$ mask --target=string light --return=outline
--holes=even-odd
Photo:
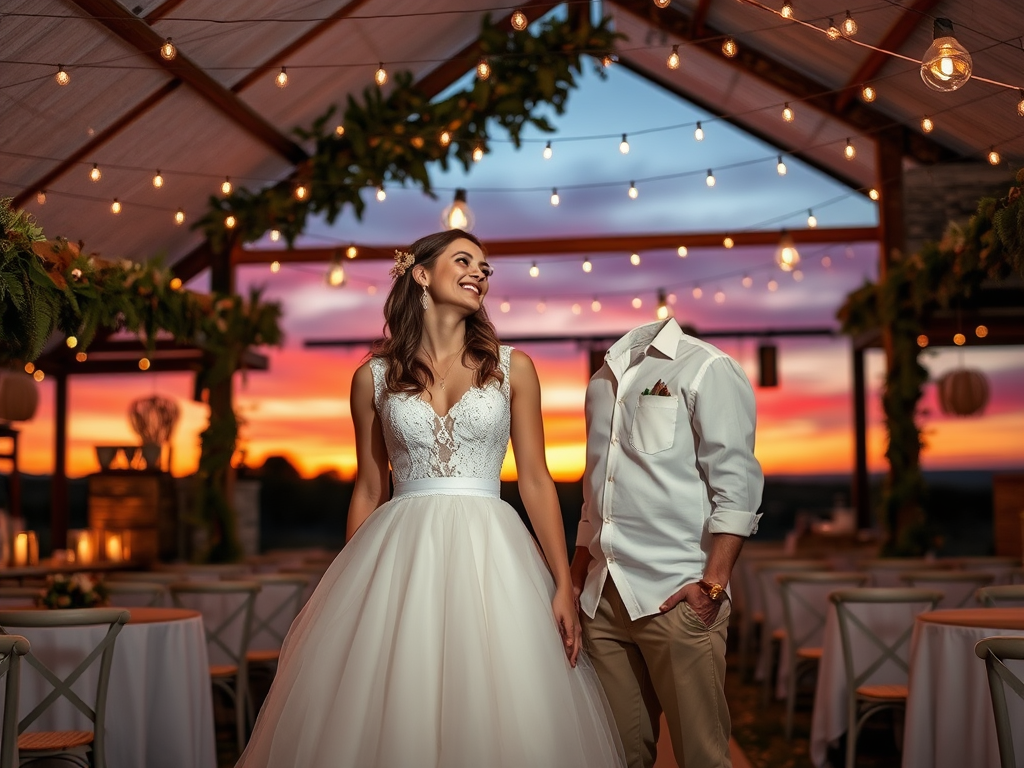
[[[807,226],[810,228],[816,228],[818,224],[818,221],[814,214],[812,209],[808,209]]]
[[[586,257],[582,263],[582,271],[585,273],[591,273],[593,268],[592,264],[588,257]]]
[[[475,216],[468,205],[466,189],[459,188],[454,192],[453,203],[442,212],[441,223],[447,229],[460,229],[466,231],[471,231],[475,223]]]
[[[664,290],[659,290],[658,294],[656,312],[656,316],[658,320],[664,320],[668,318],[669,314],[669,310]]]
[[[735,57],[738,52],[738,47],[736,41],[731,37],[727,37],[722,44],[722,52],[726,57],[731,58]]]
[[[275,82],[278,88],[284,88],[288,85],[289,77],[284,66],[282,66],[280,71],[276,77]]]
[[[854,146],[851,141],[851,139],[847,138],[846,145],[844,149],[844,155],[847,160],[853,160],[856,155],[856,150]]]
[[[536,262],[532,262],[529,272],[530,277],[535,278],[539,276],[540,272],[539,268]]]
[[[177,54],[177,50],[173,43],[171,38],[167,37],[160,48],[160,54],[163,59],[170,61],[174,59]]]
[[[449,147],[451,140],[451,135],[448,130],[443,130],[439,136],[439,142],[442,147]]]
[[[697,285],[693,288],[691,293],[694,299],[699,300],[703,296],[703,292],[700,286]]]
[[[183,209],[179,208],[174,215],[174,220],[175,224],[179,226],[183,224],[185,220],[185,213]]]
[[[798,251],[795,246],[792,236],[786,230],[782,230],[778,248],[775,255],[775,260],[778,265],[783,271],[790,272],[794,270],[800,261],[800,256]]]
[[[182,280],[178,277],[174,277],[169,281],[168,285],[170,289],[176,291],[180,290],[183,284]]]
[[[26,362],[24,366],[24,371],[28,374],[32,374],[36,370],[35,365],[31,362]]]
[[[1024,117],[1024,89],[1019,89],[1020,100],[1018,101],[1017,108],[1017,112],[1019,116]]]
[[[852,14],[847,9],[845,18],[841,25],[842,34],[848,38],[851,38],[855,36],[858,30],[858,25],[851,15]]]
[[[164,180],[158,168],[152,180],[153,187],[158,189],[163,187],[164,183]]]
[[[782,119],[786,122],[793,122],[795,118],[795,114],[793,109],[790,106],[788,102],[785,102],[784,107],[782,111]]]
[[[677,255],[681,258],[686,258],[688,255],[688,248],[685,246],[679,246],[677,249]]]
[[[520,9],[516,9],[512,14],[510,19],[512,27],[518,31],[524,31],[528,25],[528,20],[524,12]]]
[[[122,205],[116,197],[111,204],[111,212],[116,215],[121,213],[122,209]]]
[[[138,363],[139,370],[145,371],[149,370],[151,366],[150,360],[146,357],[141,357]]]
[[[713,298],[716,303],[720,304],[724,303],[726,299],[726,295],[723,289],[719,287],[716,291]]]
[[[633,308],[638,310],[642,308],[643,303],[641,298],[638,296],[633,298],[631,303]]]
[[[627,140],[627,136],[624,132],[622,135],[622,139],[620,143],[619,148],[620,153],[624,155],[629,153],[630,149],[629,144]]]
[[[237,221],[235,216],[229,214],[225,219],[224,224],[226,229],[232,229],[237,225]]]
[[[279,273],[281,269],[281,264],[278,260],[273,260],[269,266],[271,273],[275,274]]]
[[[989,331],[986,325],[978,325],[975,330],[976,336],[979,338],[984,338],[988,336]]]
[[[777,172],[779,176],[785,176],[787,173],[787,168],[785,164],[781,155],[777,156]]]
[[[550,204],[557,207],[560,202],[560,198],[556,188],[553,188],[550,198]]]
[[[484,151],[482,146],[478,144],[473,150],[472,154],[472,158],[474,162],[478,162],[482,159],[484,155]]]
[[[345,254],[347,258],[351,260],[356,258],[358,254],[358,250],[355,245],[350,245],[346,250]]]
[[[94,163],[89,175],[90,179],[94,182],[98,182],[101,178],[102,174],[97,164]]]
[[[779,286],[777,281],[773,278],[768,281],[767,286],[768,290],[772,292],[776,292]]]
[[[630,257],[630,263],[634,266],[639,266],[641,263],[641,258],[639,254],[635,252],[633,252]]]
[[[829,24],[826,30],[826,35],[830,40],[835,41],[839,39],[842,35],[840,28],[836,27],[833,19],[829,17]]]
[[[960,333],[956,333],[953,337],[954,345],[961,346],[965,344],[966,338],[964,334]]]
[[[221,190],[222,194],[226,196],[231,194],[233,187],[232,183],[230,181],[229,177],[225,177],[224,181],[221,185]]]
[[[864,101],[870,103],[875,101],[877,97],[877,93],[874,87],[870,85],[864,85],[861,90],[861,96]]]
[[[345,132],[345,128],[343,124],[338,124],[335,128],[335,134],[338,138],[344,136]]]
[[[486,58],[481,58],[477,65],[476,70],[478,78],[483,81],[486,81],[489,77],[491,73],[491,68]]]
[[[295,187],[293,194],[295,198],[300,201],[306,199],[308,195],[308,189],[304,184],[300,184]]]
[[[64,69],[63,65],[58,65],[58,70],[55,76],[55,79],[58,85],[65,86],[69,84],[70,80],[70,74]]]
[[[388,81],[388,74],[382,62],[380,63],[375,73],[374,78],[375,83],[380,87],[384,86]]]
[[[552,143],[549,140],[546,144],[542,154],[545,160],[550,160],[553,155]]]
[[[921,121],[921,127],[923,132],[928,133],[932,132],[934,128],[934,124],[933,120],[929,117],[925,116]],[[1020,107],[1018,107],[1018,111],[1020,111]],[[1024,101],[1021,103],[1024,104]]]
[[[929,342],[928,336],[924,334],[921,334],[917,337],[916,342],[920,348],[924,348],[928,346]]]
[[[654,0],[654,4],[659,8],[664,9],[670,5],[671,0]]]
[[[571,310],[574,315],[580,315],[582,312],[582,306],[578,303],[572,303]]]
[[[78,343],[78,338],[72,335],[67,337],[66,342],[67,347],[72,349],[76,347]]]
[[[636,184],[631,180],[629,189],[628,194],[631,199],[637,199],[638,195],[638,190],[635,185]]]
[[[511,305],[510,301],[506,298],[500,304],[500,309],[502,313],[508,313],[511,309]]]
[[[730,236],[726,236],[723,240],[723,247],[727,249],[731,249],[734,247],[735,243],[734,239]]]
[[[793,4],[787,0],[783,5],[781,9],[780,14],[783,18],[790,19],[794,18],[794,11]]]
[[[35,381],[40,382],[44,380],[45,375],[44,370],[38,369],[33,373],[33,377]]]
[[[39,205],[44,205],[46,202],[46,189],[42,189],[37,192],[36,196],[36,200]]]
[[[695,140],[699,142],[704,140],[705,134],[700,121],[698,121],[694,132],[694,136]]]
[[[673,45],[672,50],[666,61],[667,67],[671,70],[677,70],[680,65],[680,56],[678,52],[679,45]]]
[[[602,307],[601,302],[595,297],[591,303],[591,308],[593,312],[597,313],[601,311]]]
[[[340,261],[334,260],[331,265],[325,277],[327,284],[332,287],[338,288],[344,286],[346,282],[346,274],[343,266]]]
[[[270,229],[269,237],[272,242],[277,242],[280,240],[281,234],[280,230],[276,229]]]
[[[959,89],[970,79],[973,63],[970,55],[954,36],[953,24],[947,18],[936,18],[933,24],[933,41],[924,54],[920,69],[922,79],[928,87],[941,92],[950,92]]]
[[[748,275],[744,275],[741,281],[741,283],[744,288],[748,288],[752,287],[753,283],[753,278]]]
[[[832,264],[832,258],[827,254],[822,257],[821,262],[822,266],[827,269],[831,268]]]
[[[708,169],[706,180],[706,185],[709,187],[714,187],[716,182],[715,178],[711,169]]]
[[[989,163],[994,166],[998,166],[1001,162],[1001,155],[994,147],[990,149],[987,158]]]
[[[377,189],[376,194],[376,199],[380,202],[385,202],[387,195],[384,186],[380,185]]]
[[[605,55],[601,57],[601,65],[606,69],[615,63],[615,59],[610,53],[606,53]]]
[[[874,201],[878,201],[880,198],[880,194],[878,190],[874,188],[870,188],[868,192],[869,198]]]
[[[86,352],[82,351],[75,354],[76,361],[81,363],[86,361],[88,356]]]

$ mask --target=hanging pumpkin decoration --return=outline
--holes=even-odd
[[[14,370],[0,373],[0,422],[23,421],[31,420],[35,413],[38,405],[39,397],[37,386],[33,377]]]
[[[986,376],[979,371],[963,368],[957,368],[946,373],[938,379],[937,384],[939,402],[942,410],[946,415],[967,416],[979,414],[983,411],[989,399],[989,387]]]

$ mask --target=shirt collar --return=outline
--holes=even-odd
[[[669,359],[674,359],[676,355],[679,341],[683,338],[683,333],[674,318],[669,318],[663,321],[659,321],[638,327],[629,332],[613,344],[606,355],[606,360],[610,363],[624,358],[624,363],[628,365],[630,352],[639,347],[644,347],[645,351],[654,348]]]

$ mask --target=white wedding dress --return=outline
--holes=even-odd
[[[371,360],[375,397],[395,481],[395,497],[372,513],[333,563],[286,637],[276,677],[239,766],[283,768],[602,768],[623,765],[614,724],[594,670],[583,654],[574,670],[567,661],[552,612],[553,580],[535,543],[513,509],[498,498],[499,476],[510,433],[509,347],[501,347],[500,362],[506,381],[471,390],[442,418],[420,397],[385,392],[383,360]]]

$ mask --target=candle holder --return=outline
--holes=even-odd
[[[68,549],[75,554],[73,561],[78,564],[89,565],[97,562],[100,551],[98,531],[95,529],[87,528],[69,530],[67,536]]]
[[[38,565],[39,560],[38,543],[37,534],[33,531],[20,531],[15,534],[13,552],[13,566],[31,566]]]
[[[127,530],[101,530],[103,543],[101,551],[103,559],[109,562],[124,562],[131,559],[131,532]]]

